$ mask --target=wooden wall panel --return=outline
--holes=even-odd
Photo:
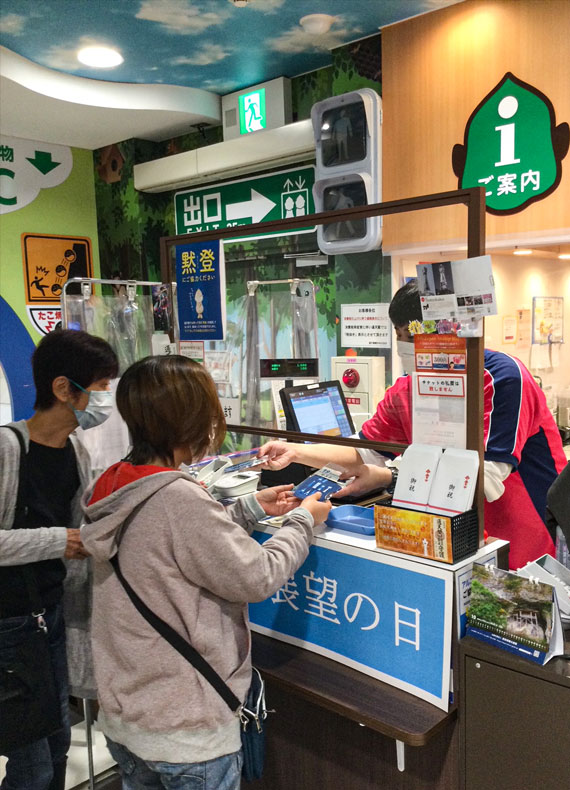
[[[383,197],[385,201],[455,189],[459,185],[450,163],[454,143],[463,143],[465,126],[472,111],[508,71],[546,94],[554,106],[557,124],[570,119],[570,1],[566,0],[467,0],[456,5],[382,29],[383,85]],[[553,193],[516,214],[504,217],[487,214],[487,237],[550,235],[561,229],[570,235],[570,153],[562,162],[562,181]],[[465,213],[456,207],[437,217],[424,212],[422,217],[406,216],[384,218],[384,250],[408,248],[426,242],[465,237]]]

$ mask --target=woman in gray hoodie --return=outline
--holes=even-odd
[[[238,790],[242,765],[239,720],[208,682],[147,623],[128,598],[109,561],[117,551],[123,575],[147,606],[177,631],[210,663],[239,699],[244,700],[251,680],[250,641],[247,604],[270,597],[291,577],[306,558],[313,535],[313,526],[324,521],[331,506],[314,495],[299,504],[287,486],[264,489],[225,508],[178,466],[198,461],[213,447],[219,446],[225,434],[225,421],[213,381],[203,366],[181,356],[147,358],[132,365],[120,380],[116,395],[118,408],[129,429],[133,447],[126,459],[107,470],[84,496],[86,523],[80,535],[95,564],[93,628],[93,649],[100,706],[99,723],[107,737],[109,749],[121,768],[125,790],[172,787],[195,788],[197,780],[204,790]],[[260,545],[249,534],[264,515],[288,514],[279,532]]]

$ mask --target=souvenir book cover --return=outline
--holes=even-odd
[[[416,555],[453,564],[452,533],[450,517],[434,515],[412,510],[407,510],[395,507],[375,505],[375,530],[377,547]]]
[[[471,598],[467,613],[467,635],[475,637],[544,665],[553,656],[562,654],[562,632],[559,610],[554,589],[551,585],[491,566],[473,563]]]

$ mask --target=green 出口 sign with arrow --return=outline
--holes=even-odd
[[[230,227],[235,227],[305,215],[314,213],[312,190],[314,182],[314,166],[303,167],[196,189],[185,190],[175,194],[176,234],[193,233]],[[312,232],[314,227],[295,230],[291,233]]]

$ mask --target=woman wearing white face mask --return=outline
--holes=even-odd
[[[14,646],[15,635],[38,628],[37,618],[33,616],[26,576],[29,570],[44,611],[43,618],[47,627],[51,658],[61,707],[62,727],[48,737],[21,744],[7,752],[6,777],[1,787],[20,790],[63,790],[70,737],[68,699],[70,691],[78,696],[93,696],[94,689],[80,689],[70,672],[75,688],[69,689],[63,608],[64,582],[66,571],[64,560],[80,560],[88,556],[80,540],[79,529],[82,517],[80,498],[91,477],[89,455],[73,433],[79,424],[85,429],[101,423],[109,414],[113,395],[108,391],[110,379],[116,377],[118,369],[117,357],[106,341],[81,331],[59,330],[44,337],[33,354],[32,364],[36,394],[35,411],[30,418],[2,427],[0,437],[0,656],[6,657]],[[82,569],[81,577],[87,578],[85,563],[71,562],[70,566],[74,598],[78,597],[77,569]],[[19,488],[26,509],[16,524],[15,510]],[[21,440],[25,449],[24,474],[20,476]]]
[[[84,430],[98,426],[107,420],[111,413],[113,406],[113,394],[109,389],[110,384],[108,378],[92,383],[90,390],[86,389],[71,379],[68,381],[78,390],[88,395],[87,403],[83,408],[71,406],[76,418],[79,426]],[[99,386],[104,386],[103,390],[98,389]]]

